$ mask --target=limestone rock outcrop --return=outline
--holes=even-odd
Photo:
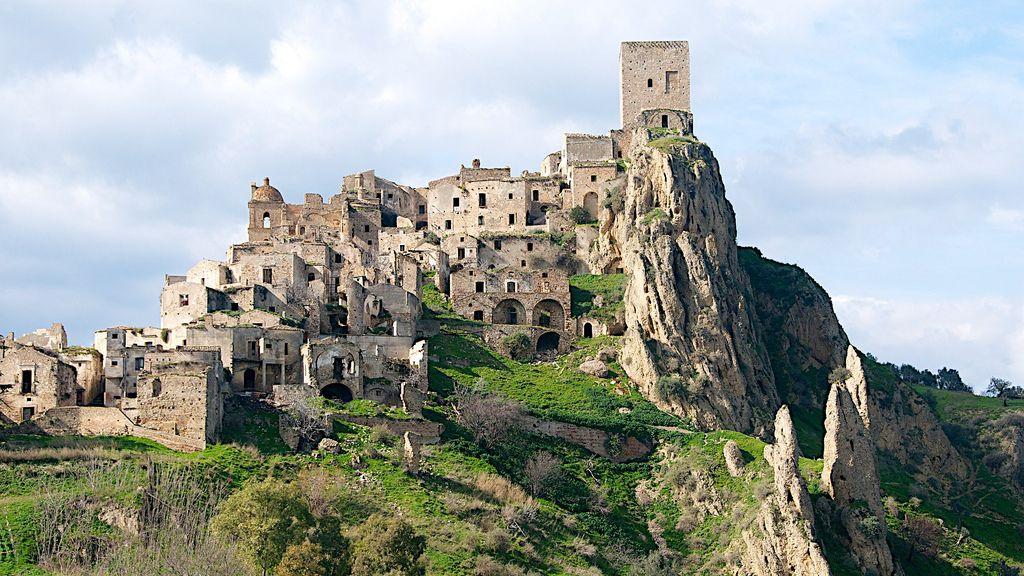
[[[747,574],[782,576],[821,576],[831,574],[828,565],[815,533],[814,514],[811,500],[798,468],[799,452],[790,412],[787,406],[782,406],[776,415],[774,431],[775,443],[765,446],[764,455],[774,474],[774,489],[764,500],[754,526],[742,532],[746,547],[743,557],[743,566]]]
[[[606,378],[609,374],[609,369],[607,365],[604,361],[594,358],[596,359],[591,359],[584,362],[579,366],[579,370],[584,373],[600,378]]]
[[[659,406],[689,420],[700,429],[729,428],[761,435],[770,434],[770,416],[779,406],[769,362],[757,328],[757,320],[749,300],[750,285],[737,260],[735,214],[726,197],[716,160],[709,147],[694,140],[675,138],[667,145],[657,142],[650,146],[645,128],[634,131],[627,173],[618,193],[622,199],[621,210],[604,210],[599,235],[591,248],[591,266],[606,268],[618,260],[630,274],[624,297],[626,330],[621,362],[628,375]]]
[[[867,382],[859,352],[852,346],[848,346],[844,372],[834,379],[826,405],[824,457],[822,488],[834,501],[838,521],[843,525],[850,553],[863,570],[884,576],[902,573],[894,563],[886,539],[886,528],[875,458],[875,447],[871,435],[870,403]]]
[[[737,444],[734,440],[729,440],[723,448],[723,453],[725,460],[727,469],[730,475],[734,477],[739,477],[743,475],[745,465],[742,456],[741,452]]]

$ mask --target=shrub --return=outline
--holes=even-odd
[[[360,526],[352,551],[352,576],[415,576],[423,573],[419,560],[425,549],[425,538],[420,535],[403,519],[375,514]]]
[[[861,519],[860,524],[861,531],[866,535],[872,538],[879,538],[884,532],[881,524],[877,517],[873,515],[870,515]]]
[[[529,361],[532,357],[532,342],[530,337],[526,332],[519,331],[506,336],[502,340],[502,345],[506,352],[511,358],[521,362]]]
[[[478,443],[493,445],[518,431],[524,411],[521,405],[511,400],[496,394],[458,387],[455,394],[455,399],[458,422],[469,429]]]
[[[289,545],[300,540],[314,523],[312,516],[301,499],[300,491],[291,485],[277,480],[266,480],[258,483],[251,483],[229,497],[210,525],[214,533],[223,536],[236,543],[240,552],[256,566],[266,572],[276,568]]]
[[[576,206],[569,210],[568,215],[569,220],[578,225],[592,223],[596,221],[594,217],[584,208],[580,206]]]
[[[559,477],[561,473],[561,464],[560,460],[549,452],[542,451],[533,455],[525,464],[523,472],[533,494],[538,495],[550,487]]]

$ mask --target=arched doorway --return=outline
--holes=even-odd
[[[321,389],[320,393],[323,397],[345,403],[353,400],[353,395],[350,389],[342,383],[333,383]]]
[[[583,338],[593,338],[593,327],[590,322],[586,322],[583,326]]]
[[[560,337],[558,333],[554,332],[546,332],[540,336],[537,342],[537,352],[539,353],[557,351],[560,343]]]
[[[494,310],[492,317],[495,324],[521,324],[526,322],[526,310],[522,303],[514,299],[506,299],[498,303]]]
[[[243,376],[243,390],[250,391],[255,389],[256,377],[256,373],[254,369],[250,368],[244,371]]]
[[[583,203],[584,209],[589,213],[592,218],[596,220],[598,216],[598,196],[596,192],[589,192],[584,196]]]
[[[547,299],[539,301],[533,311],[532,325],[546,327],[555,328],[560,330],[564,328],[565,318],[564,311],[561,305],[558,301],[551,299]]]

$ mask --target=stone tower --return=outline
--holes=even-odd
[[[692,116],[690,112],[690,74],[688,41],[646,41],[642,42],[623,42],[620,47],[621,85],[621,121],[624,129],[640,125],[658,126],[668,128],[679,128],[689,134],[692,130]]]

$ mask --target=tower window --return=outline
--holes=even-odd
[[[483,281],[477,281],[475,284],[475,292],[479,293],[483,293],[484,291],[485,285]]]
[[[668,115],[663,114],[661,117],[662,128],[668,128],[669,126],[669,120]]]
[[[479,215],[478,218],[478,225],[483,226],[484,224],[484,217],[483,215]]]
[[[478,206],[481,207],[486,207],[487,203],[486,202],[486,193],[479,193],[478,198]]]
[[[418,213],[422,215],[426,213],[426,206],[422,204],[421,203],[418,207]]]
[[[529,251],[533,251],[533,244],[532,242],[528,242],[526,246],[528,252]]]
[[[500,240],[494,240],[494,244],[493,245],[495,250],[501,250],[502,248],[502,241]]]
[[[273,273],[272,268],[262,268],[262,274],[263,282],[269,284],[273,282]]]
[[[532,200],[536,202],[537,201],[539,201],[539,190],[535,189],[533,190],[532,191]]]
[[[456,197],[455,196],[452,200],[453,209],[454,208],[459,208],[460,206],[460,198]]]
[[[263,228],[270,228],[271,224],[270,214],[268,213],[264,213],[262,220],[263,224]]]
[[[515,225],[515,214],[509,214],[508,217],[508,224],[511,225]]]
[[[648,79],[647,82],[647,86],[648,88],[652,88],[653,86],[653,79]]]

